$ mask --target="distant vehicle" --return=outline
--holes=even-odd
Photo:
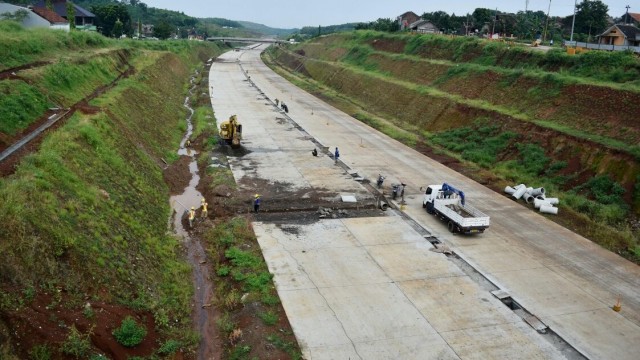
[[[463,192],[445,183],[441,185],[429,185],[426,190],[423,200],[423,206],[429,214],[433,214],[441,220],[446,222],[448,230],[453,233],[462,233],[466,234],[483,232],[490,226],[490,217],[480,211],[465,203],[465,196]]]

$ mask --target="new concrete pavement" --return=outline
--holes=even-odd
[[[372,201],[372,195],[326,156],[312,158],[310,152],[315,146],[312,139],[328,147],[339,146],[344,164],[373,180],[381,173],[387,176],[385,186],[401,181],[407,184],[405,213],[438,238],[485,277],[589,359],[636,359],[640,350],[640,268],[513,201],[507,199],[366,126],[288,83],[261,63],[258,50],[225,53],[211,68],[212,103],[219,122],[236,113],[243,126],[247,155],[230,159],[235,178],[246,187],[267,182],[283,182],[298,190],[317,189],[354,194],[363,203]],[[288,317],[307,359],[478,358],[561,358],[571,352],[561,353],[548,336],[540,334],[522,320],[523,312],[512,312],[483,285],[446,256],[429,250],[433,247],[403,219],[390,213],[385,217],[325,220],[311,224],[253,224]],[[448,182],[464,190],[470,203],[491,216],[492,226],[485,234],[471,237],[451,235],[443,224],[422,210],[420,186]],[[305,132],[287,121],[270,101],[276,98],[287,102],[290,116]],[[623,309],[619,314],[610,309],[620,295]]]

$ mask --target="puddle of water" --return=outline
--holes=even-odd
[[[191,157],[189,169],[192,178],[182,194],[170,197],[170,203],[175,215],[173,219],[173,228],[176,234],[182,238],[187,251],[187,258],[193,269],[193,280],[195,291],[194,298],[195,302],[193,315],[195,320],[195,326],[202,339],[197,354],[197,359],[209,359],[217,356],[219,346],[213,342],[218,336],[212,304],[213,298],[213,283],[207,278],[211,270],[206,262],[206,254],[200,243],[190,237],[188,230],[184,228],[182,220],[187,216],[188,209],[194,207],[197,211],[200,206],[203,196],[196,188],[200,180],[196,158],[197,152],[186,146],[187,140],[189,140],[193,132],[192,118],[194,111],[190,106],[189,101],[195,87],[194,82],[197,71],[190,81],[193,86],[189,91],[190,96],[186,97],[183,106],[189,110],[189,114],[187,118],[187,131],[180,144],[178,154]],[[199,219],[195,220],[194,226],[197,226]]]

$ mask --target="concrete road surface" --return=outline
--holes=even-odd
[[[325,155],[311,162],[310,150],[317,145],[340,147],[341,159],[348,168],[375,181],[378,172],[387,176],[386,187],[399,182],[407,183],[404,213],[442,242],[450,246],[464,262],[430,251],[432,245],[401,217],[390,214],[384,217],[325,220],[311,224],[274,224],[262,221],[253,225],[297,338],[307,359],[476,358],[555,358],[584,356],[591,359],[636,359],[640,350],[640,268],[525,207],[502,196],[366,126],[299,89],[268,69],[259,59],[259,49],[226,53],[213,64],[210,75],[213,107],[219,122],[236,113],[244,127],[246,155],[231,160],[234,176],[245,185],[285,182],[298,189],[319,189],[353,193],[361,202],[371,202],[371,193],[350,178]],[[482,235],[469,237],[449,234],[445,225],[421,209],[421,185],[449,183],[466,191],[468,202],[491,216],[492,227]],[[293,124],[272,105],[275,98],[286,101]],[[500,298],[513,299],[518,305],[513,312],[492,295],[492,289]],[[564,349],[552,335],[556,333],[580,353]],[[461,270],[468,263],[490,281]],[[619,314],[610,309],[620,295],[623,309]],[[549,327],[546,336],[533,330]]]

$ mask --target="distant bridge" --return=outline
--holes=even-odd
[[[257,38],[249,38],[227,37],[210,37],[205,40],[210,41],[235,42],[258,43],[288,43],[284,40],[273,39]]]

